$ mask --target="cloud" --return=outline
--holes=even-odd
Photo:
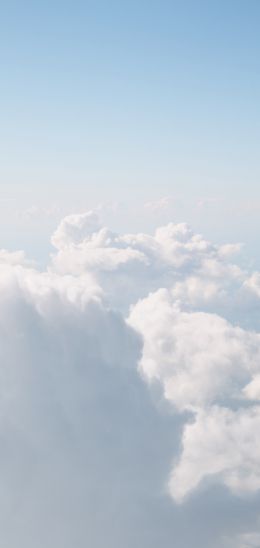
[[[68,215],[61,221],[57,229],[53,235],[51,240],[53,245],[58,249],[66,249],[71,245],[75,245],[88,239],[90,235],[95,234],[98,230],[100,226],[98,216],[95,211],[89,211],[89,212],[81,214]]]
[[[241,535],[240,539],[240,543],[239,548],[258,548],[260,545],[260,534],[258,533],[247,533],[249,534]]]
[[[189,286],[193,285],[192,298],[195,302],[200,299],[201,290],[194,292],[194,280],[198,280],[198,285],[207,284],[209,288],[208,295],[214,293],[213,305],[221,299],[224,306],[226,302],[226,295],[232,285],[237,283],[241,284],[241,279],[245,278],[240,268],[227,261],[230,250],[227,245],[223,246],[214,245],[206,240],[200,235],[193,232],[187,224],[183,223],[176,224],[170,223],[163,227],[158,228],[153,235],[140,233],[119,235],[100,225],[97,212],[89,212],[85,214],[68,216],[63,219],[52,238],[52,242],[58,251],[53,256],[53,269],[60,274],[71,274],[79,276],[87,272],[92,272],[104,290],[107,297],[112,306],[119,308],[125,312],[140,298],[144,297],[151,291],[155,291],[161,287],[175,287],[175,291],[184,294],[189,298]]]
[[[130,305],[131,310],[128,322],[142,335],[144,344],[139,366],[142,376],[151,387],[155,382],[161,385],[165,399],[170,402],[179,413],[190,412],[194,414],[194,426],[188,425],[184,432],[183,445],[188,432],[197,425],[198,417],[219,407],[220,411],[215,420],[221,420],[221,409],[231,413],[245,413],[244,405],[254,405],[259,399],[260,357],[260,335],[251,329],[232,324],[232,320],[241,318],[250,304],[250,293],[256,286],[257,274],[250,275],[229,260],[240,250],[241,245],[227,244],[218,246],[193,233],[189,226],[183,223],[175,225],[171,223],[156,230],[154,236],[143,234],[118,235],[98,226],[96,215],[92,214],[68,217],[62,222],[52,240],[59,250],[53,261],[54,269],[63,274],[76,267],[73,273],[80,277],[91,271],[102,288],[111,305],[126,313]],[[168,483],[171,494],[178,501],[191,492],[208,476],[216,475],[218,483],[223,483],[234,492],[247,492],[246,482],[236,489],[228,477],[228,471],[224,468],[222,476],[214,472],[214,463],[209,461],[209,471],[201,465],[201,478],[195,470],[196,482],[189,480],[192,476],[192,462],[190,476],[180,473],[187,461],[185,444],[177,468],[173,469],[171,478],[179,478]],[[196,437],[197,443],[200,448],[200,437]],[[207,429],[202,430],[205,438]],[[230,431],[235,423],[231,421]]]
[[[260,544],[260,542],[259,523],[258,526],[258,530],[248,532],[236,535],[235,536],[234,538],[226,538],[227,548],[259,548]]]
[[[260,451],[257,434],[260,424],[260,350],[258,284],[259,273],[247,272],[231,261],[238,246],[219,246],[194,233],[188,225],[171,223],[156,230],[154,234],[118,234],[103,226],[96,211],[67,216],[61,221],[52,238],[54,249],[47,271],[39,272],[22,252],[10,253],[4,250],[0,254],[0,435],[2,451],[0,457],[0,524],[2,541],[6,548],[65,548],[73,546],[144,548],[180,546],[228,548],[230,538],[243,539],[254,523],[248,527],[248,506],[256,522],[260,485]],[[236,508],[236,518],[229,520],[229,516]],[[212,529],[204,526],[206,515]]]
[[[54,205],[50,205],[49,207],[45,207],[34,205],[33,205],[22,212],[22,217],[24,220],[31,221],[37,220],[42,222],[45,219],[50,219],[54,218],[55,219],[59,218],[61,214],[61,210],[58,206]]]
[[[170,491],[175,500],[180,501],[204,480],[215,475],[215,481],[224,484],[235,493],[241,494],[252,491],[257,491],[260,487],[260,469],[257,464],[260,457],[256,433],[259,426],[260,406],[247,407],[260,401],[260,335],[234,326],[216,314],[182,311],[168,290],[162,289],[136,304],[129,318],[130,323],[143,334],[144,346],[140,367],[143,375],[149,382],[158,382],[162,385],[165,398],[181,412],[190,411],[194,416],[194,422],[186,426],[184,430],[181,455],[178,464],[174,465],[169,486]]]
[[[12,252],[5,249],[0,249],[0,265],[6,265],[4,264],[15,265],[33,265],[35,261],[29,260],[27,259],[25,255],[24,251],[21,250]]]
[[[134,307],[130,316],[130,323],[144,335],[144,348],[140,365],[142,372],[148,380],[158,380],[163,384],[165,397],[173,403],[180,411],[197,409],[203,406],[216,403],[220,401],[225,403],[226,398],[238,400],[244,397],[243,388],[250,382],[253,375],[260,370],[260,335],[246,331],[231,324],[217,315],[203,312],[190,312],[182,311],[171,296],[169,291],[161,289],[140,302]]]
[[[222,483],[234,493],[239,495],[243,495],[257,492],[260,488],[260,446],[258,434],[260,425],[260,407],[256,406],[235,411],[215,406],[209,409],[198,412],[194,423],[186,425],[183,436],[183,447],[180,460],[174,467],[171,475],[169,487],[172,495],[177,501],[182,501],[185,496],[200,485],[202,481]]]
[[[102,293],[89,277],[89,284],[70,276],[40,273],[33,269],[8,265],[0,270],[0,354],[1,358],[0,383],[0,436],[1,444],[0,467],[0,522],[2,543],[7,547],[82,547],[91,542],[92,547],[121,545],[132,546],[133,538],[131,531],[146,520],[146,507],[154,503],[153,518],[149,518],[151,532],[141,532],[135,542],[135,546],[157,546],[162,532],[162,524],[154,530],[155,516],[164,505],[164,489],[173,443],[169,441],[169,433],[176,430],[175,419],[168,419],[159,413],[137,371],[137,362],[141,352],[141,339],[117,312],[104,308]],[[125,527],[129,538],[125,539]]]
[[[171,205],[173,201],[174,200],[170,197],[166,196],[154,201],[149,201],[144,204],[144,208],[150,212],[152,213],[156,213],[167,210]]]
[[[255,295],[255,296],[260,297],[260,273],[258,272],[254,272],[249,278],[245,280],[244,286],[251,292]]]

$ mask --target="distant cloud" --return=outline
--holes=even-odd
[[[218,205],[223,203],[224,201],[223,199],[217,198],[211,198],[203,197],[205,198],[200,198],[197,203],[197,206],[202,209]]]
[[[52,205],[48,207],[42,207],[35,205],[32,206],[24,210],[21,215],[24,220],[31,221],[37,220],[40,221],[45,218],[56,218],[56,219],[62,215],[62,211],[61,210],[58,206]]]
[[[166,196],[154,201],[149,201],[144,204],[144,208],[152,213],[155,213],[163,211],[168,210],[171,205],[172,207],[173,201],[174,200],[170,197]]]
[[[260,533],[257,531],[253,531],[255,532],[250,532],[235,536],[234,539],[227,539],[227,544],[228,548],[259,548],[260,544]]]
[[[11,252],[5,249],[0,249],[0,265],[6,264],[11,265],[29,266],[29,265],[33,266],[34,265],[34,261],[30,260],[27,259],[25,254],[23,250]]]

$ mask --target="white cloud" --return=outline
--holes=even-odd
[[[141,340],[118,313],[106,309],[102,301],[102,293],[92,279],[38,272],[30,268],[6,265],[0,269],[0,442],[1,446],[0,465],[0,515],[1,541],[7,548],[62,547],[86,547],[86,541],[97,548],[105,543],[111,548],[116,542],[123,545],[126,526],[130,535],[124,545],[131,547],[131,528],[135,527],[136,519],[131,508],[136,507],[140,519],[145,519],[145,508],[151,498],[161,496],[160,491],[166,479],[165,458],[170,458],[163,421],[150,400],[148,393],[137,372],[137,363],[141,350]],[[152,532],[152,519],[149,545],[157,546],[159,531]],[[145,545],[142,530],[136,546]],[[121,522],[116,525],[114,520],[119,511]],[[159,445],[155,447],[154,434]]]
[[[241,243],[237,243],[233,244],[225,244],[221,246],[220,245],[219,252],[220,257],[227,258],[227,259],[231,258],[235,255],[239,254],[243,246]]]
[[[260,336],[257,321],[259,314],[258,288],[259,274],[244,271],[230,260],[237,246],[217,246],[195,233],[184,223],[157,228],[154,234],[116,234],[101,225],[97,211],[64,217],[51,239],[55,249],[48,270],[40,273],[20,252],[0,251],[0,439],[3,450],[0,456],[0,526],[6,548],[41,548],[85,546],[87,541],[94,548],[119,546],[155,548],[161,543],[168,548],[178,527],[185,546],[190,546],[198,530],[195,517],[190,532],[179,523],[174,504],[166,495],[167,489],[175,502],[186,502],[192,492],[202,499],[209,485],[225,486],[233,496],[245,497],[260,490],[260,450],[257,434],[260,424]],[[215,546],[207,536],[197,544],[201,547]],[[138,538],[130,537],[140,519]],[[113,524],[120,507],[120,525]],[[44,526],[43,513],[46,517],[51,536]],[[167,533],[164,528],[165,514],[169,518]],[[216,544],[225,533],[219,528]],[[251,317],[250,330],[246,324],[246,317]],[[28,541],[19,544],[20,535]],[[127,523],[128,536],[123,537]],[[102,515],[102,528],[97,515]]]
[[[260,426],[260,406],[233,411],[229,409],[214,406],[209,409],[198,412],[194,423],[185,426],[182,442],[183,446],[180,460],[174,467],[171,475],[169,487],[173,498],[181,502],[184,497],[201,484],[202,480],[225,484],[234,493],[240,495],[257,492],[260,488],[260,442],[258,434]]]
[[[53,245],[58,249],[62,249],[67,248],[71,245],[75,245],[89,238],[89,236],[96,233],[100,228],[98,216],[95,211],[88,211],[90,212],[79,214],[73,214],[65,217],[60,223],[57,229],[53,235],[51,240]]]
[[[161,383],[165,397],[181,413],[188,410],[194,413],[196,418],[207,410],[210,414],[213,406],[221,406],[228,412],[239,412],[243,415],[245,402],[254,403],[259,400],[260,352],[260,334],[233,324],[220,315],[226,313],[229,318],[235,317],[236,311],[242,315],[250,304],[249,294],[252,289],[252,278],[229,259],[239,251],[240,245],[214,245],[192,231],[186,224],[169,224],[156,230],[154,236],[143,234],[133,234],[119,235],[100,227],[95,213],[64,218],[52,239],[59,251],[53,259],[54,270],[63,275],[70,271],[80,279],[89,271],[101,286],[105,297],[112,307],[118,308],[126,312],[128,307],[132,307],[129,323],[142,334],[144,343],[143,354],[140,363],[140,371],[149,384],[154,381]],[[179,473],[176,500],[181,498],[180,492],[189,494],[201,481],[191,481],[190,476]],[[220,482],[236,491],[228,475],[228,470],[224,470]],[[214,462],[208,461],[209,473],[201,466],[201,480],[208,475],[214,475]],[[182,470],[186,457],[184,447],[177,470]],[[247,490],[245,482],[240,491]]]
[[[260,368],[260,335],[232,325],[224,319],[215,314],[182,311],[168,290],[162,289],[138,303],[133,309],[129,319],[130,323],[143,334],[144,346],[140,367],[144,376],[150,383],[156,381],[162,384],[165,397],[181,412],[190,411],[194,413],[194,422],[185,427],[182,443],[183,447],[178,465],[174,465],[170,482],[170,491],[175,500],[180,501],[200,484],[202,480],[214,477],[216,482],[224,484],[235,493],[243,494],[249,491],[257,491],[260,487],[260,447],[257,440],[257,434],[260,424],[260,407],[247,407],[250,401],[259,402],[260,394],[259,386]]]
[[[215,304],[221,296],[223,306],[226,301],[226,297],[231,285],[238,284],[245,278],[243,273],[239,267],[227,261],[227,246],[216,246],[207,241],[200,235],[196,234],[184,223],[176,224],[170,223],[164,227],[158,228],[153,235],[139,233],[120,235],[112,232],[108,229],[100,226],[98,216],[96,212],[89,213],[65,217],[54,234],[52,240],[53,245],[58,249],[58,253],[53,256],[53,268],[61,274],[68,273],[78,276],[90,271],[94,273],[104,290],[112,305],[120,308],[124,311],[141,297],[145,297],[150,291],[154,291],[161,287],[175,287],[177,297],[179,292],[183,299],[191,300],[196,306],[200,301],[202,293],[201,286],[209,285],[204,295]]]
[[[153,213],[155,213],[167,210],[170,206],[173,201],[171,197],[166,196],[154,201],[151,201],[147,202],[144,204],[144,208],[149,211]]]
[[[61,213],[61,209],[57,206],[53,204],[46,207],[41,206],[37,205],[33,205],[28,208],[22,212],[22,217],[23,219],[28,221],[37,220],[42,222],[45,218],[49,219],[53,218],[57,218],[60,217]]]
[[[219,315],[202,312],[190,312],[182,311],[171,295],[169,291],[161,289],[136,305],[133,309],[130,318],[130,323],[144,335],[144,349],[140,366],[143,373],[148,380],[158,380],[163,384],[165,397],[172,402],[181,411],[188,409],[195,409],[221,401],[243,398],[243,389],[251,380],[253,374],[260,370],[260,335],[233,326]]]
[[[17,251],[11,252],[5,249],[0,249],[0,265],[8,264],[11,265],[33,265],[35,261],[31,261],[26,258],[24,251],[21,250]]]
[[[246,280],[245,281],[244,286],[250,291],[258,297],[260,297],[260,272],[255,272]]]

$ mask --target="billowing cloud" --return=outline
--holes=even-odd
[[[111,548],[116,545],[132,546],[137,519],[145,523],[147,505],[164,506],[164,489],[173,443],[169,441],[169,431],[175,431],[174,421],[160,415],[137,371],[137,362],[141,354],[141,339],[117,312],[105,308],[99,288],[84,276],[84,282],[71,276],[60,276],[42,273],[29,268],[6,266],[0,270],[0,355],[1,359],[0,380],[0,486],[0,522],[2,543],[8,547],[85,547],[87,542],[96,548],[105,544]],[[134,544],[141,547],[145,542],[154,547],[158,544],[162,526],[155,530],[152,526],[155,516],[149,520],[151,531],[141,533]],[[125,539],[125,527],[130,538]],[[120,510],[120,522],[116,518]]]
[[[215,475],[215,479],[240,494],[249,490],[258,490],[258,470],[254,472],[255,482],[239,481],[239,467],[243,468],[243,458],[237,461],[237,488],[230,478],[228,465],[220,472],[214,472],[214,434],[217,430],[218,420],[223,434],[221,447],[225,448],[225,430],[232,437],[232,429],[241,417],[255,428],[255,415],[251,413],[251,406],[256,405],[260,396],[260,335],[252,329],[245,329],[244,322],[240,326],[233,323],[250,310],[252,290],[257,293],[259,274],[250,275],[231,262],[233,255],[238,253],[241,246],[234,244],[214,245],[192,231],[186,224],[171,224],[157,229],[153,237],[143,234],[117,235],[95,225],[91,233],[88,229],[90,215],[69,217],[62,222],[57,232],[63,229],[65,244],[58,246],[58,253],[54,259],[54,264],[58,271],[65,272],[78,261],[69,260],[70,254],[74,255],[81,263],[78,275],[83,275],[88,271],[93,273],[114,306],[124,309],[122,303],[132,306],[128,322],[143,336],[143,350],[138,369],[150,386],[157,382],[161,385],[165,399],[170,402],[179,413],[189,412],[194,414],[194,422],[184,430],[183,447],[179,462],[173,470],[169,486],[172,496],[178,501],[192,491],[206,478]],[[205,439],[206,451],[208,455],[208,469],[201,464],[200,474],[188,459],[190,434],[195,431],[199,433],[192,441],[192,452],[201,448],[201,438]],[[210,417],[213,410],[216,427],[207,439],[207,428],[202,428],[202,416]],[[82,237],[71,238],[72,231],[71,226],[77,222],[82,231]],[[116,297],[116,292],[121,287],[122,279],[125,291],[121,300]],[[234,420],[229,419],[227,428],[222,417],[229,417],[230,412]],[[190,466],[190,474],[181,473]],[[110,279],[108,273],[112,269],[114,276]],[[250,477],[250,461],[246,466]],[[202,454],[198,461],[202,464],[204,458]],[[122,258],[116,261],[111,262],[115,256]],[[210,460],[210,444],[213,448]],[[258,407],[252,407],[257,412]]]
[[[239,248],[235,245],[215,245],[192,231],[186,224],[169,224],[156,230],[154,234],[117,234],[102,226],[96,211],[64,217],[52,237],[54,251],[46,271],[41,272],[21,253],[0,252],[0,437],[2,451],[0,457],[0,529],[5,548],[61,548],[93,546],[151,548],[162,545],[166,548],[175,547],[228,548],[232,538],[252,543],[256,537],[249,533],[247,510],[249,504],[255,520],[258,512],[257,498],[260,492],[260,448],[257,435],[260,424],[260,377],[259,274],[247,272],[232,261]],[[205,514],[215,524],[214,535],[203,524]],[[229,521],[228,514],[235,506],[237,518]]]
[[[111,305],[125,311],[140,298],[161,287],[173,288],[176,297],[196,305],[206,301],[208,305],[225,307],[231,291],[245,280],[245,275],[238,266],[228,262],[229,256],[233,254],[234,246],[217,246],[207,241],[200,235],[194,233],[186,223],[175,224],[171,223],[166,226],[158,228],[153,235],[143,233],[119,235],[100,225],[96,211],[88,213],[68,216],[63,219],[52,238],[52,243],[57,249],[57,253],[53,255],[53,269],[60,274],[70,274],[81,276],[88,272],[92,272],[100,283]]]
[[[215,314],[182,311],[168,290],[162,289],[136,304],[130,316],[130,322],[143,334],[144,342],[143,354],[140,363],[141,372],[148,382],[156,381],[162,385],[165,398],[173,404],[180,412],[189,411],[195,416],[193,422],[187,425],[184,430],[180,460],[174,466],[169,485],[170,491],[175,500],[182,501],[184,497],[198,487],[202,481],[210,478],[225,485],[238,495],[260,489],[260,449],[257,436],[259,428],[260,407],[256,406],[260,400],[260,335],[232,325],[224,319]]]
[[[162,289],[136,304],[130,316],[130,322],[143,334],[144,340],[143,354],[140,366],[145,377],[149,380],[159,380],[163,385],[165,397],[175,405],[180,411],[193,410],[220,402],[224,405],[226,401],[238,402],[244,399],[255,375],[255,382],[259,385],[260,361],[260,335],[232,325],[220,316],[203,312],[192,312],[182,311],[167,289]]]
[[[180,501],[203,481],[222,483],[238,495],[243,495],[257,492],[260,488],[260,442],[258,433],[260,426],[260,406],[255,406],[235,411],[226,408],[213,406],[209,409],[197,412],[195,421],[185,427],[182,441],[183,447],[180,460],[174,468],[170,480],[170,491],[175,499]]]

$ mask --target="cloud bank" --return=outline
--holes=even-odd
[[[234,262],[241,246],[228,244],[217,246],[195,233],[185,224],[169,224],[156,230],[154,234],[117,234],[102,226],[96,212],[64,217],[51,238],[55,251],[45,272],[40,271],[20,252],[0,251],[0,311],[1,395],[0,434],[2,451],[0,456],[1,512],[0,524],[5,546],[9,548],[76,547],[142,547],[173,546],[228,547],[233,538],[255,539],[257,534],[248,518],[248,507],[256,521],[260,488],[260,446],[258,433],[260,425],[260,332],[259,319],[260,273],[243,270]],[[217,508],[219,517],[211,530],[202,526],[200,511],[213,519]],[[227,518],[229,509],[237,504],[237,520]],[[188,516],[190,525],[189,532],[185,524]]]

